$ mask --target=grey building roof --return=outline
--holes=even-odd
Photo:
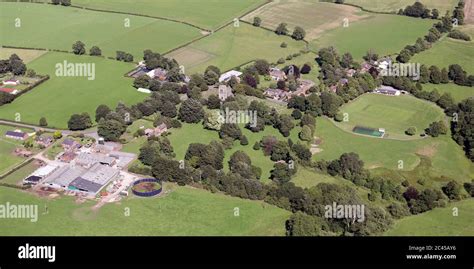
[[[56,184],[65,187],[67,187],[72,181],[86,172],[86,169],[76,166],[63,166],[54,172],[50,175],[46,177],[44,182],[49,183]]]
[[[69,186],[71,186],[80,190],[89,192],[93,193],[97,193],[103,186],[103,185],[93,182],[92,182],[81,177],[79,177],[77,178],[71,182]]]
[[[23,138],[26,134],[22,132],[8,131],[6,132],[6,136],[12,136],[14,137]]]

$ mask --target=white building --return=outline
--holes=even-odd
[[[232,77],[235,77],[239,79],[239,78],[242,74],[243,73],[235,70],[232,70],[222,74],[221,75],[219,78],[219,82],[225,82],[229,81]]]

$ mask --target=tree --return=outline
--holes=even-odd
[[[439,13],[438,9],[432,9],[431,14],[432,12],[432,14],[431,18],[434,19],[438,19],[439,15]]]
[[[95,120],[97,123],[103,118],[105,119],[107,115],[111,112],[111,110],[107,105],[103,104],[102,104],[97,107],[95,115]]]
[[[430,82],[434,84],[438,84],[441,83],[442,75],[440,70],[436,65],[435,67],[434,65],[429,68],[430,76]]]
[[[165,101],[162,106],[160,112],[161,110],[161,114],[166,117],[173,118],[177,116],[177,111],[176,107],[174,103],[169,101]]]
[[[409,127],[405,132],[407,135],[411,136],[415,135],[417,131],[416,127],[412,126],[413,127]]]
[[[27,69],[26,74],[26,76],[32,78],[36,76],[36,74],[35,70],[31,69]]]
[[[71,4],[71,0],[61,0],[61,5],[66,6],[70,6]]]
[[[408,60],[410,60],[412,55],[411,54],[409,50],[405,49],[400,52],[401,53],[397,56],[396,60],[402,63],[406,63],[410,61]]]
[[[220,109],[221,103],[221,101],[217,95],[213,94],[211,95],[209,95],[207,102],[207,107],[210,109]]]
[[[286,236],[321,236],[321,221],[318,217],[307,215],[301,212],[302,211],[298,211],[292,215],[286,222],[285,227],[286,225]],[[338,0],[336,1],[342,1]]]
[[[445,109],[451,108],[455,103],[455,101],[451,94],[447,92],[440,96],[440,97],[437,102],[437,104],[441,107]]]
[[[276,29],[275,32],[278,35],[287,35],[288,33],[287,24],[285,23],[280,23]]]
[[[196,100],[192,99],[187,99],[187,100],[183,102],[179,110],[179,119],[182,121],[189,123],[196,123],[202,120],[204,116],[204,111],[202,106],[200,102]]]
[[[101,49],[97,46],[92,46],[94,47],[91,47],[90,51],[90,55],[93,56],[101,56],[102,54],[102,53]]]
[[[462,197],[461,193],[462,187],[457,181],[451,180],[453,181],[448,182],[442,189],[444,193],[450,200],[460,200]]]
[[[303,40],[305,37],[306,33],[304,29],[302,27],[296,26],[294,29],[292,36],[293,39],[298,40]]]
[[[85,112],[81,114],[73,114],[70,118],[68,122],[68,126],[69,130],[75,131],[78,130],[84,130],[91,127],[92,126],[92,122],[88,113]]]
[[[57,140],[61,138],[62,138],[62,134],[61,131],[55,131],[53,134],[53,138]]]
[[[61,0],[51,0],[51,3],[54,5],[59,5],[61,2]]]
[[[219,131],[220,130],[222,125],[222,121],[219,114],[220,113],[214,112],[209,111],[205,113],[203,124],[206,129],[215,130]]]
[[[118,142],[120,138],[121,135],[125,132],[126,128],[126,127],[123,123],[116,120],[107,120],[103,118],[99,120],[97,133],[107,141],[111,141]]]
[[[313,139],[312,130],[308,125],[304,125],[302,128],[301,132],[299,133],[299,137],[301,140],[309,142],[310,141]]]
[[[284,137],[288,137],[290,135],[290,131],[295,127],[291,117],[288,115],[280,115],[279,119],[275,127],[277,128]]]
[[[8,62],[7,69],[11,71],[14,75],[21,75],[25,74],[26,70],[27,70],[26,66],[23,62],[22,59],[15,54],[12,54],[9,59]]]
[[[45,117],[41,117],[39,121],[39,126],[44,127],[48,126],[48,125],[47,121]]]
[[[142,163],[146,165],[150,165],[150,166],[154,164],[158,157],[160,157],[160,152],[161,150],[160,143],[156,141],[149,141],[143,145],[140,149],[138,158]]]
[[[430,124],[430,126],[426,129],[426,133],[431,136],[434,137],[438,137],[439,135],[443,135],[447,134],[448,130],[448,129],[444,121],[438,121]]]
[[[254,17],[253,22],[253,26],[259,27],[260,26],[262,21],[260,17]]]
[[[296,173],[295,169],[291,169],[287,163],[281,162],[279,162],[274,164],[274,168],[271,172],[271,179],[277,183],[282,184],[286,183],[290,181],[292,176]]]
[[[243,134],[240,140],[240,144],[244,146],[249,144],[248,138],[244,135]]]
[[[230,138],[235,139],[233,140],[239,139],[242,137],[242,133],[238,125],[233,123],[223,123],[220,130],[219,134],[222,139],[227,138],[225,137]]]
[[[449,83],[449,74],[446,68],[443,68],[441,71],[441,83],[445,84]]]
[[[268,61],[261,59],[257,60],[256,60],[254,65],[259,75],[265,75],[269,74],[270,69],[270,65],[268,62]]]
[[[81,55],[85,54],[86,50],[85,48],[85,44],[84,43],[80,41],[76,41],[73,45],[72,47],[73,51],[73,53],[77,55]]]
[[[282,141],[278,141],[272,146],[271,151],[271,160],[274,161],[285,161],[289,160],[290,156],[290,153],[288,148],[288,144]]]
[[[450,79],[454,81],[454,83],[458,84],[459,85],[466,85],[467,75],[466,73],[461,66],[457,64],[452,64],[454,65],[450,65],[449,68],[448,75]]]
[[[295,153],[298,158],[304,161],[308,161],[311,159],[312,155],[311,151],[306,147],[300,144],[294,144],[292,147],[292,149]]]
[[[303,74],[309,74],[311,71],[312,70],[310,65],[306,63],[302,66],[302,67],[300,71],[302,75]]]
[[[204,77],[205,80],[207,85],[214,85],[218,83],[219,81],[219,75],[215,72],[211,70],[209,70],[205,72]]]

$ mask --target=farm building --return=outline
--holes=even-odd
[[[100,164],[111,166],[115,164],[116,159],[112,157],[106,156],[108,155],[97,153],[91,153],[81,152],[75,159],[75,163],[82,166],[87,168],[99,163]]]
[[[219,93],[219,98],[222,102],[226,100],[228,98],[234,96],[232,92],[232,88],[228,86],[224,85],[219,85],[218,91]]]
[[[272,80],[278,81],[283,80],[283,81],[287,79],[285,72],[277,68],[270,68],[270,73],[269,71]]]
[[[38,184],[41,180],[42,179],[52,174],[52,173],[58,169],[58,167],[53,165],[48,165],[41,167],[34,172],[29,176],[23,180],[23,183],[26,185],[34,185]]]
[[[82,147],[81,144],[71,139],[66,139],[61,143],[62,147],[66,150],[73,150],[78,149]]]
[[[66,165],[53,172],[52,174],[46,177],[43,183],[48,185],[54,188],[62,188],[66,189],[72,181],[78,177],[86,172],[86,169],[79,166],[72,166]]]
[[[11,85],[16,86],[20,84],[20,81],[18,80],[10,79],[12,80],[7,80],[3,81],[3,85]]]
[[[157,79],[161,81],[165,81],[167,78],[167,71],[165,69],[159,68],[155,68],[157,69],[152,70],[147,73],[148,76],[153,79]]]
[[[287,101],[289,97],[289,93],[283,90],[279,89],[267,89],[264,93],[265,96],[271,99],[281,101]]]
[[[119,176],[120,172],[119,170],[106,166],[97,163],[93,166],[87,171],[83,174],[74,179],[69,185],[68,188],[73,190],[77,190],[85,192],[92,194],[96,194],[106,185],[113,179]]]
[[[28,134],[23,132],[19,130],[14,130],[16,131],[7,131],[5,135],[8,138],[19,140],[25,140],[29,137]]]
[[[389,86],[386,86],[382,85],[382,86],[373,91],[376,93],[392,96],[399,96],[401,93],[401,91]]]
[[[71,151],[66,151],[68,152],[65,152],[59,157],[60,161],[64,162],[69,163],[77,157],[77,154],[75,152]]]
[[[235,70],[232,70],[222,74],[221,75],[219,78],[219,82],[221,83],[224,82],[228,82],[232,77],[236,77],[239,81],[241,79],[239,78],[242,74],[243,73]]]
[[[0,88],[0,92],[3,92],[8,93],[14,95],[18,94],[19,91],[15,89],[9,88]]]
[[[54,140],[52,136],[38,136],[35,140],[37,144],[41,145],[45,147],[47,147],[52,144]]]

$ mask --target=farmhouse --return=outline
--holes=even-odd
[[[38,136],[35,140],[37,144],[42,146],[47,147],[52,144],[54,140],[52,136]]]
[[[240,83],[240,78],[239,78],[242,74],[243,73],[235,70],[232,70],[222,74],[221,75],[219,78],[219,82],[221,83],[224,82],[228,82],[232,77],[236,77],[239,81]]]
[[[147,73],[148,76],[153,79],[157,79],[161,81],[166,81],[167,77],[167,71],[165,69],[159,68],[157,68],[152,70]]]
[[[270,68],[270,72],[269,73],[271,77],[272,80],[278,81],[283,80],[284,82],[287,78],[285,72],[277,68]]]
[[[224,85],[219,85],[218,91],[219,93],[219,98],[222,102],[226,100],[228,98],[234,96],[232,92],[232,88],[228,86]]]
[[[383,85],[382,86],[373,91],[376,93],[392,96],[399,96],[401,93],[402,92],[392,87]]]
[[[62,147],[66,150],[73,150],[81,148],[82,146],[81,144],[71,139],[66,139],[61,143]]]
[[[19,91],[15,89],[9,88],[0,88],[0,92],[3,92],[8,93],[14,95],[18,94]]]
[[[20,82],[21,81],[17,80],[11,79],[13,80],[7,80],[3,81],[3,85],[12,85],[16,86],[20,84]]]
[[[14,130],[16,131],[7,131],[5,135],[8,138],[19,140],[25,141],[23,140],[25,140],[29,137],[28,134],[23,132],[19,130]]]
[[[149,128],[145,130],[145,135],[148,137],[153,137],[153,136],[157,137],[159,136],[168,130],[166,124],[162,123],[162,124],[158,126],[155,128]]]

